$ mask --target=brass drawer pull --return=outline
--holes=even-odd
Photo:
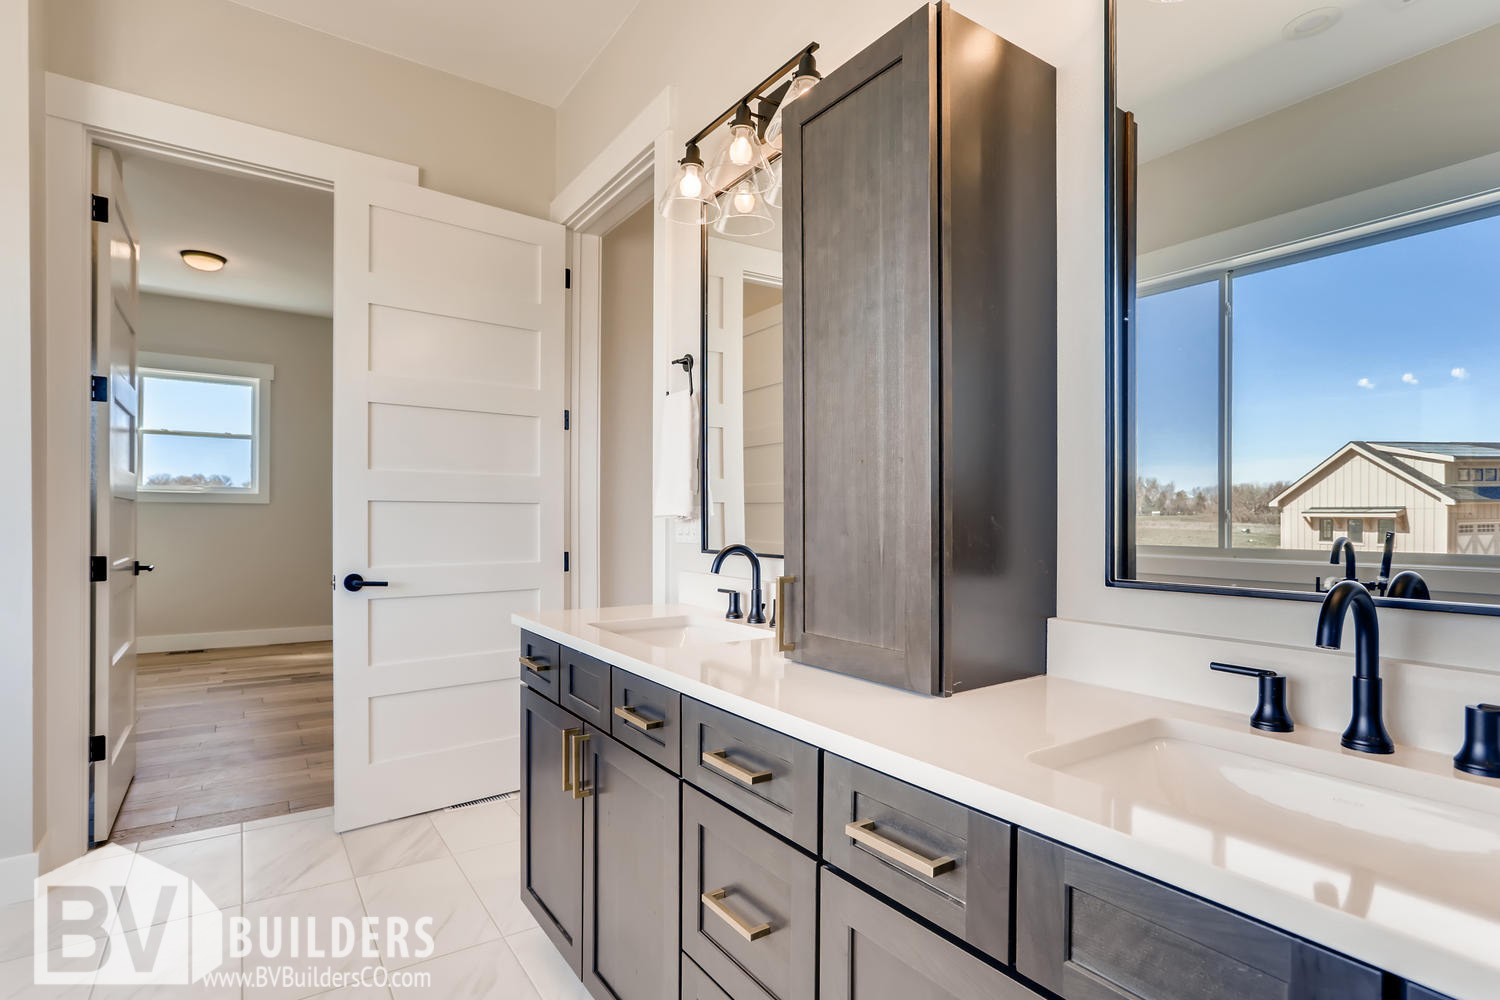
[[[586,759],[585,752],[586,746],[590,740],[590,734],[583,733],[575,738],[573,747],[576,758],[573,768],[574,772],[574,780],[572,794],[573,799],[583,799],[593,795],[592,789],[586,786],[584,775],[586,771],[585,763]]]
[[[932,878],[952,870],[957,862],[953,857],[945,856],[934,859],[926,857],[891,841],[874,831],[875,824],[874,820],[859,820],[845,824],[845,835],[880,855],[920,875]]]
[[[787,593],[788,586],[796,581],[795,576],[779,576],[776,582],[776,613],[775,636],[776,648],[778,652],[790,652],[795,648],[795,644],[786,640],[786,623],[789,612]]]
[[[638,730],[649,731],[663,727],[665,723],[663,719],[653,719],[642,715],[635,710],[634,706],[621,705],[613,707],[613,714]]]
[[[727,751],[720,750],[716,751],[706,751],[701,754],[702,763],[721,774],[745,785],[750,786],[770,781],[773,776],[769,770],[753,771],[735,763],[727,758]]]
[[[767,923],[752,925],[731,911],[722,901],[728,892],[728,888],[722,888],[702,893],[700,897],[702,904],[732,928],[747,941],[753,942],[770,934],[773,928]]]
[[[543,673],[551,670],[551,666],[545,659],[541,659],[525,656],[520,656],[519,661],[521,666],[537,673]]]
[[[563,779],[562,792],[574,792],[574,780],[573,767],[574,757],[572,739],[583,732],[578,728],[569,728],[562,731],[562,757]]]

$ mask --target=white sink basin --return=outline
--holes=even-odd
[[[770,630],[720,619],[678,615],[591,623],[594,628],[654,646],[668,648],[731,643],[771,637]]]
[[[1350,752],[1336,752],[1295,742],[1293,738],[1264,736],[1178,720],[1150,719],[1084,739],[1033,752],[1028,759],[1106,791],[1114,825],[1146,825],[1187,845],[1219,828],[1253,831],[1258,842],[1294,845],[1303,852],[1312,844],[1326,844],[1330,856],[1351,860],[1350,853],[1371,839],[1424,846],[1456,856],[1500,858],[1500,790],[1443,774],[1431,774]]]

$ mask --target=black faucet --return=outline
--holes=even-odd
[[[1338,565],[1341,553],[1344,558],[1346,570],[1345,580],[1358,580],[1356,564],[1356,550],[1351,540],[1345,536],[1341,536],[1334,540],[1329,560],[1329,564]]]
[[[1395,599],[1426,600],[1431,600],[1430,590],[1423,577],[1415,571],[1408,570],[1400,573],[1391,581],[1385,595]]]
[[[766,624],[761,586],[761,565],[758,557],[747,545],[736,543],[727,546],[720,550],[715,557],[711,566],[711,572],[717,574],[726,558],[730,555],[738,553],[744,555],[750,563],[752,571],[752,584],[749,613],[746,622],[750,624]]]
[[[1347,579],[1331,586],[1322,604],[1316,630],[1316,646],[1328,649],[1340,649],[1346,612],[1352,608],[1356,634],[1352,719],[1340,739],[1344,747],[1368,753],[1387,754],[1394,752],[1394,745],[1384,727],[1382,713],[1381,680],[1379,672],[1379,642],[1377,610],[1369,590],[1357,580]]]

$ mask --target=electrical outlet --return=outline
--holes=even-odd
[[[674,538],[677,543],[690,543],[700,540],[701,534],[697,520],[678,520],[675,527]]]

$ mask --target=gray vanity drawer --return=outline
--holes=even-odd
[[[682,776],[772,830],[813,853],[818,851],[819,749],[809,744],[690,698],[683,698]]]
[[[1009,964],[1012,826],[1004,822],[840,757],[825,753],[823,792],[823,856],[826,861],[999,961]]]
[[[680,773],[681,737],[681,695],[674,690],[644,679],[617,667],[612,667],[610,731],[615,738],[674,773]]]
[[[562,668],[558,680],[559,686],[556,699],[560,705],[581,718],[606,731],[610,730],[610,665],[600,660],[566,647],[561,647]]]
[[[560,648],[558,642],[522,629],[520,634],[519,651],[520,662],[519,669],[521,678],[526,685],[554,702],[558,700],[558,680],[560,673]]]
[[[682,790],[682,950],[735,1000],[812,1000],[816,993],[817,862],[689,785]]]
[[[727,994],[684,953],[681,957],[681,975],[680,1000],[732,1000]]]
[[[820,999],[830,1000],[1041,1000],[1041,996],[922,924],[881,901],[826,867],[821,873],[820,928]]]
[[[1067,1000],[1380,1000],[1383,976],[1379,971],[1152,880],[1022,831],[1017,843],[1016,969]]]

